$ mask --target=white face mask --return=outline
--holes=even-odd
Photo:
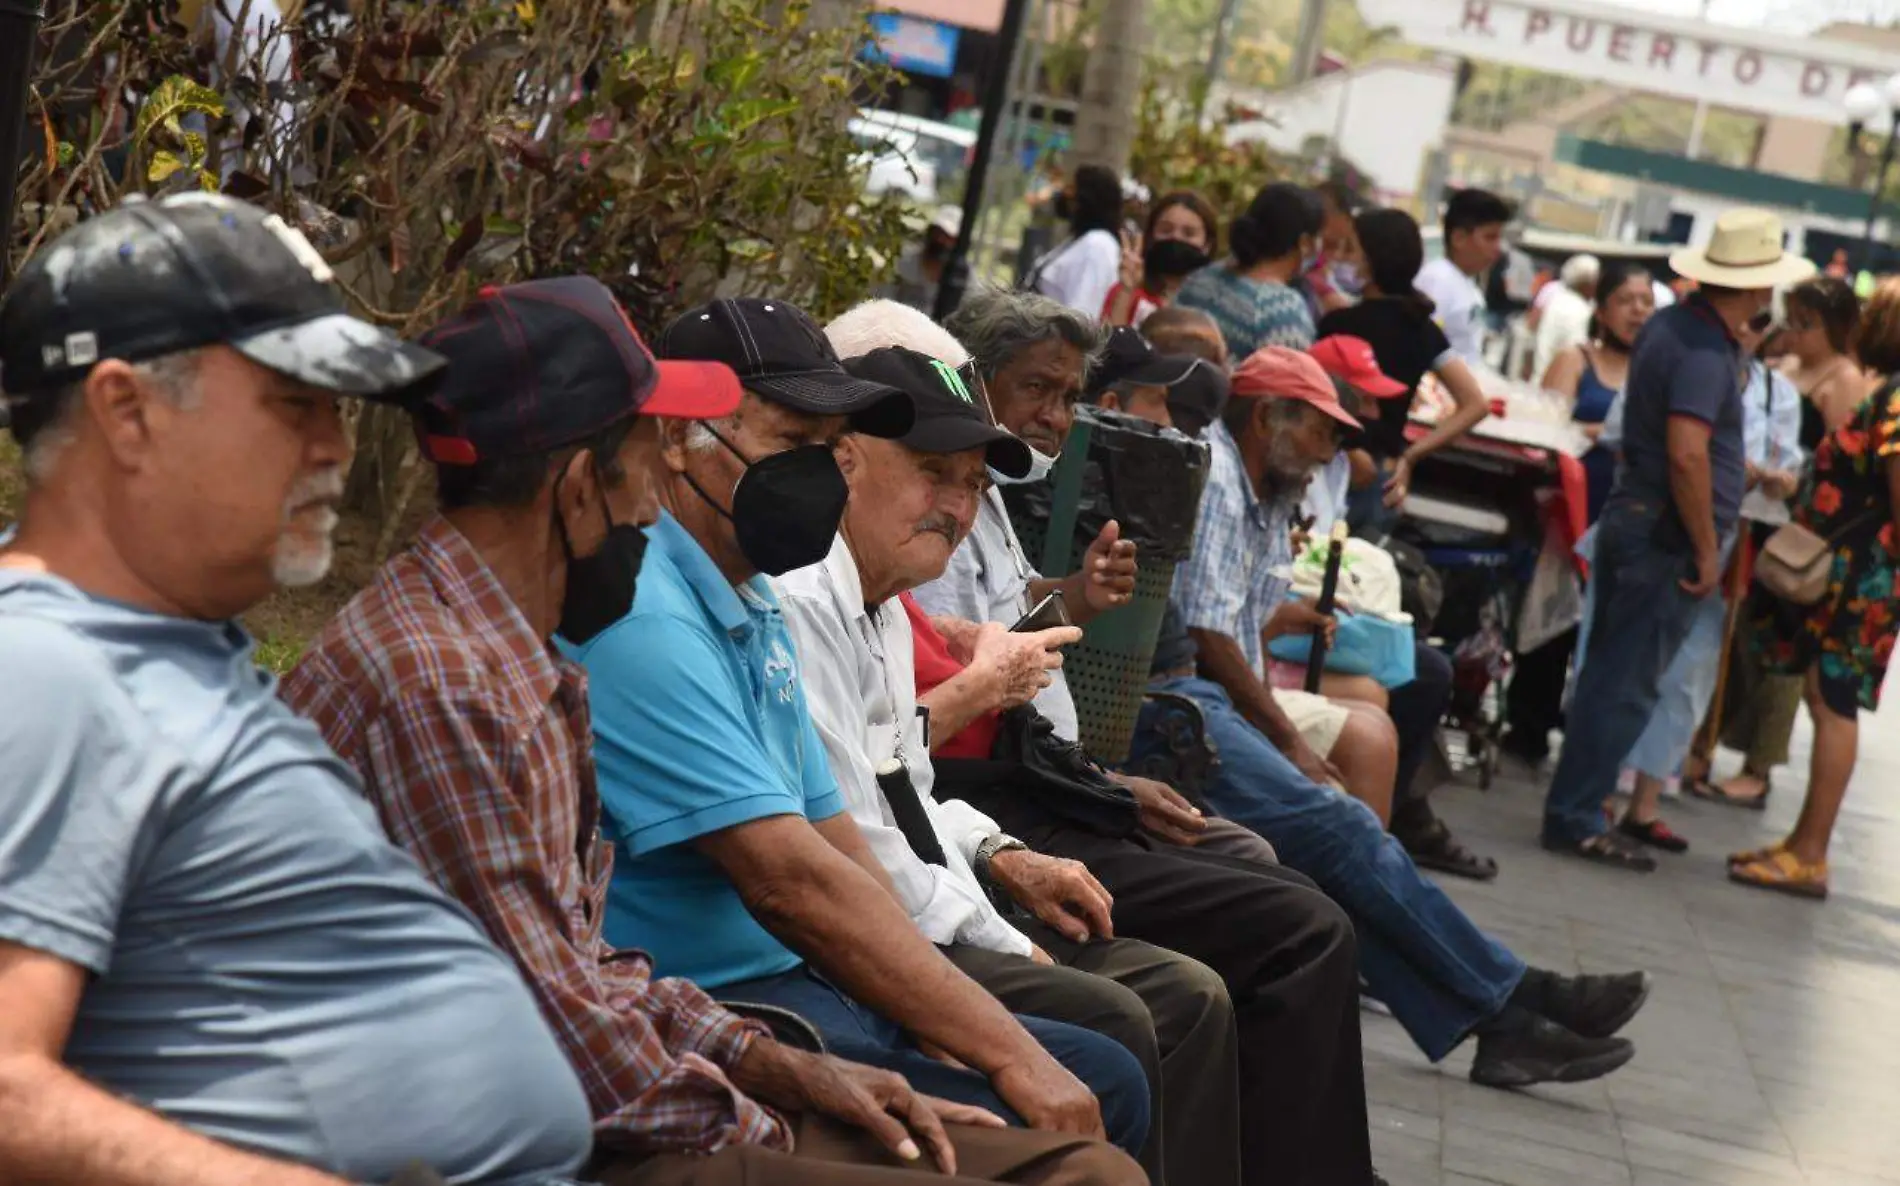
[[[992,469],[988,471],[991,481],[997,485],[1009,485],[1026,484],[1043,481],[1048,477],[1060,457],[1044,455],[1034,448],[1029,448],[1032,461],[1030,471],[1022,478],[1011,478]]]

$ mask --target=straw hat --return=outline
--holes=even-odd
[[[1706,248],[1684,248],[1669,256],[1669,267],[1675,272],[1703,284],[1740,290],[1771,289],[1813,276],[1817,268],[1805,258],[1787,254],[1783,248],[1783,228],[1780,218],[1769,211],[1745,208],[1727,211],[1718,217],[1710,240]]]

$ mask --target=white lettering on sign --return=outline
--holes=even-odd
[[[1535,3],[1524,0],[1359,0],[1360,10],[1370,26],[1396,26],[1407,41],[1463,56],[1581,77],[1608,85],[1710,101],[1735,108],[1838,124],[1846,122],[1843,101],[1848,88],[1863,82],[1879,82],[1900,71],[1900,55],[1849,43],[1767,33],[1649,15],[1640,11],[1577,0],[1560,3]]]

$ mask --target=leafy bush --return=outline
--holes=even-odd
[[[1198,115],[1205,98],[1205,82],[1198,76],[1182,87],[1179,73],[1151,60],[1145,73],[1129,174],[1138,179],[1157,196],[1174,189],[1193,189],[1208,199],[1226,222],[1241,213],[1263,185],[1289,175],[1291,163],[1259,142],[1228,145],[1225,131],[1234,124],[1257,117],[1230,106],[1202,118]]]
[[[17,263],[65,226],[115,204],[124,193],[213,188],[269,206],[306,231],[331,262],[357,313],[412,334],[459,305],[479,285],[584,270],[617,291],[636,324],[651,332],[682,308],[724,291],[770,292],[825,315],[859,300],[894,260],[906,230],[898,204],[863,199],[848,122],[858,95],[883,84],[884,70],[860,59],[865,22],[830,27],[812,19],[812,0],[696,0],[566,3],[398,0],[307,1],[292,24],[220,47],[180,25],[176,0],[51,0],[28,111],[45,145],[23,166],[19,210],[6,243]],[[350,499],[393,531],[416,477],[408,431],[397,416],[360,424]],[[207,0],[235,12],[245,25],[244,0]]]

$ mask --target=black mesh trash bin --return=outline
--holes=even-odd
[[[1209,459],[1207,445],[1133,416],[1083,406],[1051,477],[1042,482],[1002,487],[1004,498],[1023,551],[1046,577],[1058,577],[1077,570],[1087,549],[1110,519],[1118,521],[1121,537],[1137,544],[1140,573],[1132,601],[1095,619],[1085,627],[1083,640],[1065,654],[1064,673],[1077,707],[1081,741],[1098,760],[1115,765],[1127,759],[1175,569],[1190,551]]]

